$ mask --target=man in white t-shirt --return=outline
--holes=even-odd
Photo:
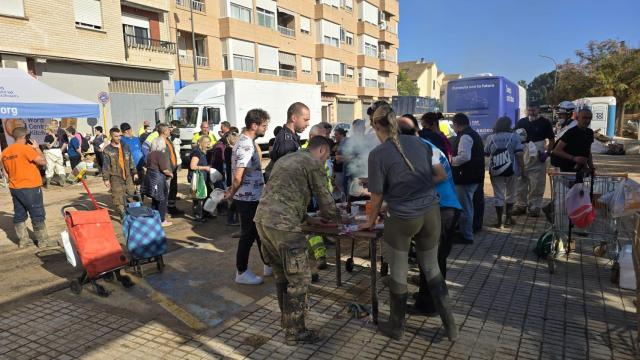
[[[236,265],[237,269],[235,281],[240,284],[257,285],[263,282],[262,277],[256,275],[247,267],[251,248],[256,241],[260,252],[260,239],[253,219],[264,187],[264,180],[262,172],[260,155],[255,140],[265,135],[270,117],[266,111],[259,109],[251,109],[245,117],[245,128],[233,149],[232,158],[232,183],[225,193],[224,199],[234,198],[237,211],[240,217],[241,233],[236,256]],[[265,264],[264,269],[264,276],[272,276],[272,269]]]

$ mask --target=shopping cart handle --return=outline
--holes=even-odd
[[[82,209],[86,211],[88,211],[89,210],[87,206],[83,204],[73,204],[69,205],[66,205],[61,208],[61,213],[64,218],[65,212],[65,210],[69,208]]]
[[[76,180],[79,180],[84,177],[85,173],[86,173],[86,169],[81,169],[75,177]]]

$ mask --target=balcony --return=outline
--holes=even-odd
[[[274,36],[274,30],[270,28],[259,26],[253,23],[249,23],[236,19],[228,17],[219,19],[220,38],[223,39],[227,38],[244,39],[260,39],[260,44],[276,47],[278,48],[281,40],[279,36]]]
[[[365,87],[359,86],[358,89],[358,96],[362,96],[373,97],[379,96],[380,90],[376,87]]]
[[[295,29],[291,29],[280,25],[278,25],[278,30],[282,35],[293,38],[295,37]]]
[[[176,43],[171,42],[148,38],[125,34],[124,38],[126,49],[137,49],[156,52],[171,54],[175,54],[176,50]]]
[[[379,60],[374,57],[369,56],[365,55],[358,55],[357,58],[357,67],[366,67],[370,68],[377,69],[379,64]]]
[[[206,11],[205,3],[202,1],[195,0],[191,0],[191,5],[193,9],[193,11],[198,12],[205,13]],[[176,1],[176,5],[182,7],[189,9],[189,0],[174,0]]]
[[[147,8],[156,9],[168,12],[170,9],[169,2],[165,0],[125,0],[127,1],[122,1],[123,5],[128,5],[130,4],[135,6],[140,5]]]
[[[316,44],[316,58],[325,58],[340,61],[342,58],[342,50],[334,46],[325,44]]]
[[[379,92],[378,96],[381,97],[389,98],[397,95],[397,90],[396,90],[394,85],[390,83],[383,82],[379,82],[378,84]]]
[[[358,21],[357,26],[357,35],[366,34],[373,37],[378,38],[378,37],[380,33],[379,27],[368,22],[360,21]]]
[[[179,55],[179,59],[180,65],[193,67],[193,59],[192,55]],[[209,67],[209,63],[208,58],[204,56],[200,56],[196,55],[196,66],[199,68],[207,68]]]
[[[387,29],[388,30],[379,30],[379,34],[378,38],[379,42],[388,44],[393,45],[398,45],[398,36]]]
[[[294,70],[283,69],[279,69],[279,76],[284,78],[295,79],[297,78],[297,72]]]
[[[392,73],[398,73],[399,71],[398,65],[392,58],[392,57],[387,54],[381,52],[378,68],[381,71]]]
[[[385,12],[391,15],[391,16],[395,16],[397,17],[399,13],[399,1],[397,0],[380,0],[380,10]]]
[[[344,94],[344,88],[340,83],[328,82],[321,82],[321,92],[325,93],[340,94]]]
[[[338,24],[342,24],[344,22],[341,15],[341,10],[332,6],[325,4],[315,4],[315,19],[322,19],[333,22]]]

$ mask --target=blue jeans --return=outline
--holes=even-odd
[[[459,222],[459,230],[463,237],[468,240],[473,240],[473,229],[474,209],[473,200],[474,194],[479,184],[469,184],[465,185],[455,185],[458,198],[462,207],[462,210]]]
[[[14,206],[14,213],[13,222],[14,224],[26,221],[29,215],[31,218],[32,224],[45,222],[45,209],[43,203],[43,196],[41,187],[36,188],[10,189],[10,191]]]

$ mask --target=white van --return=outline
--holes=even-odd
[[[320,85],[245,79],[225,79],[227,80],[210,81],[193,83],[183,88],[176,94],[172,103],[167,107],[164,118],[166,122],[174,122],[180,129],[180,135],[182,142],[181,152],[185,154],[191,151],[191,142],[194,135],[199,132],[201,123],[206,120],[210,125],[210,130],[218,139],[221,121],[226,121],[241,130],[244,126],[244,119],[247,112],[255,108],[260,108],[268,112],[271,118],[267,132],[264,137],[257,139],[257,143],[266,145],[273,136],[273,129],[277,126],[283,126],[286,122],[286,115],[288,107],[295,102],[301,102],[309,106],[311,119],[308,129],[300,136],[307,139],[309,127],[321,122],[321,92]]]

